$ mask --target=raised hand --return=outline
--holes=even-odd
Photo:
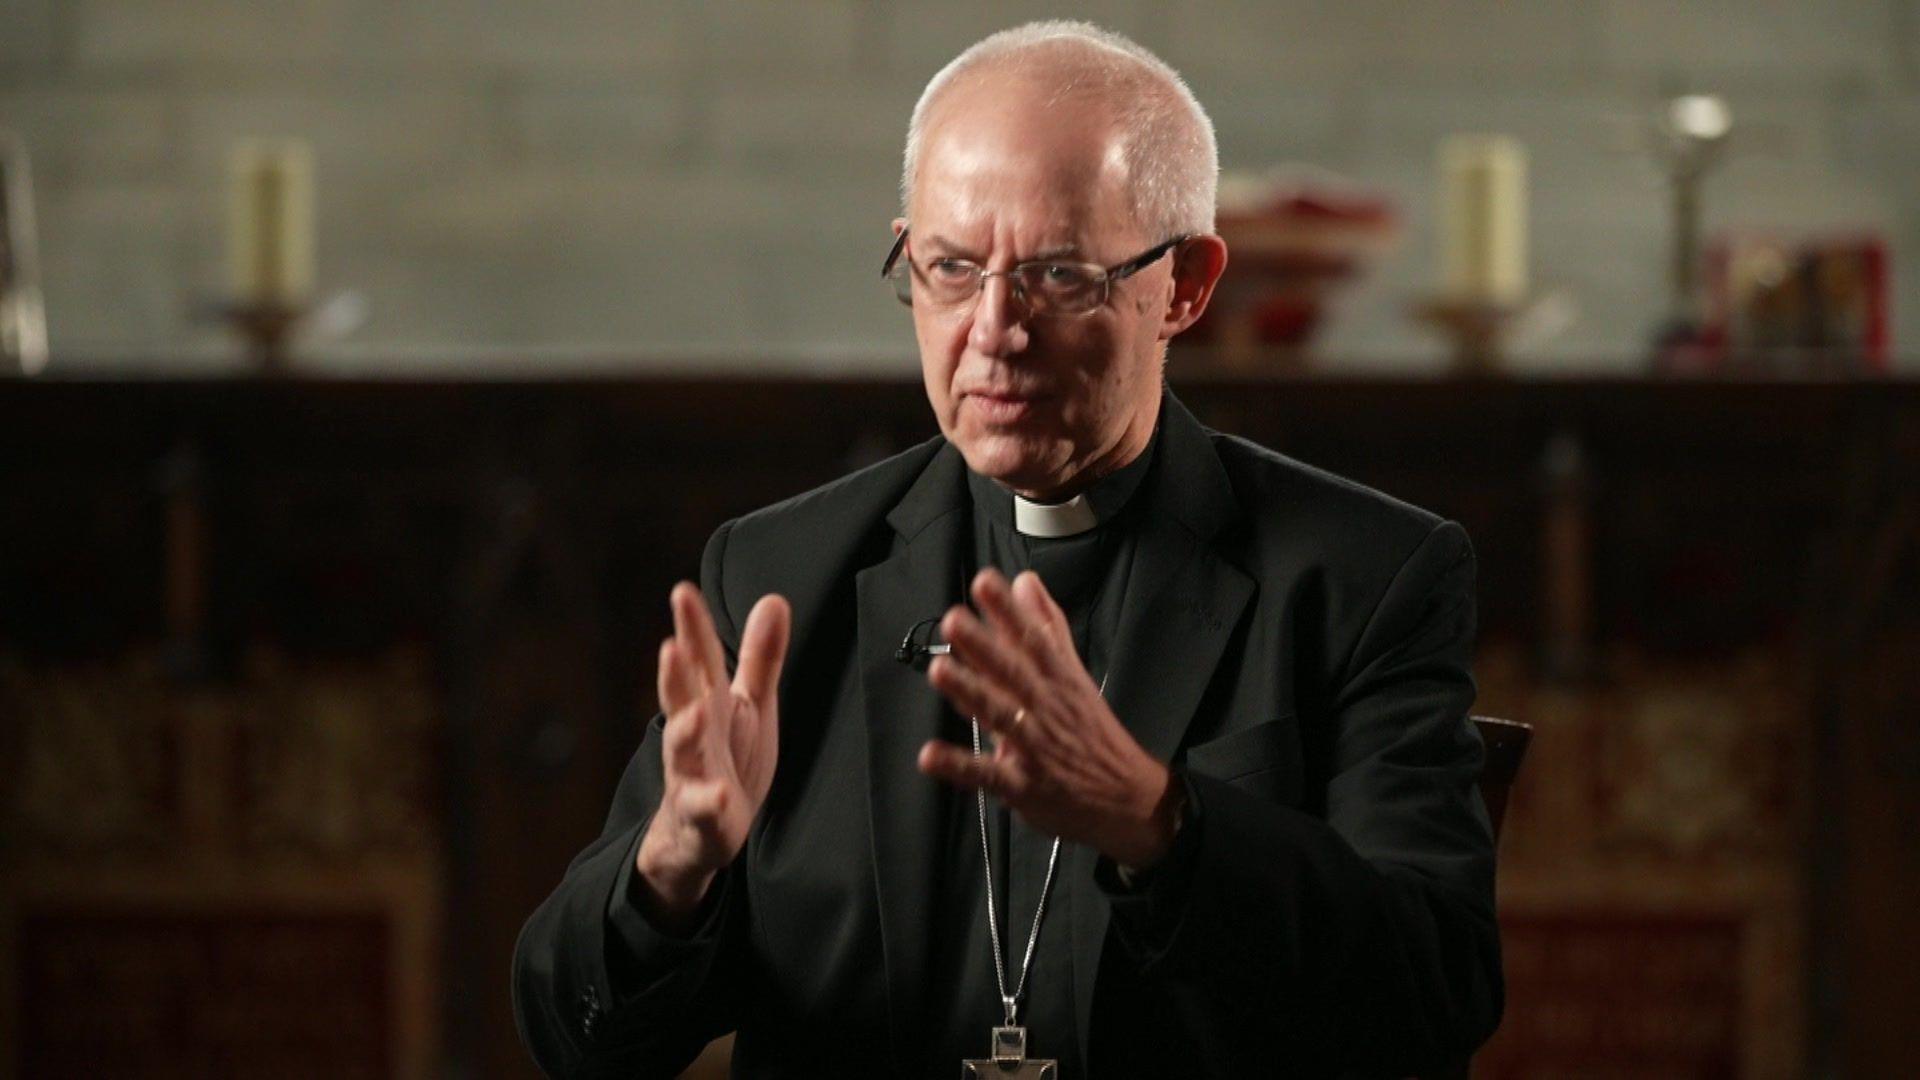
[[[714,877],[737,856],[769,791],[778,752],[778,683],[789,640],[791,612],[786,600],[776,595],[763,596],[751,610],[741,640],[738,669],[729,680],[725,655],[699,588],[684,580],[673,588],[670,600],[676,632],[660,646],[657,691],[666,720],[662,748],[664,783],[662,799],[636,855],[636,867],[653,917],[672,927],[682,927],[696,911]]]
[[[994,753],[976,760],[968,750],[937,739],[923,746],[918,763],[923,772],[959,787],[988,789],[1036,829],[1091,846],[1123,865],[1140,869],[1154,864],[1171,845],[1179,791],[1166,765],[1147,752],[1115,716],[1077,654],[1067,619],[1034,573],[1023,573],[1011,584],[991,567],[977,575],[970,591],[987,620],[958,605],[945,614],[940,629],[954,651],[929,665],[928,680],[964,715],[971,716],[996,737]]]

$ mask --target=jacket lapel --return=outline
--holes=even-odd
[[[925,919],[941,830],[936,782],[922,775],[915,764],[920,746],[937,735],[945,701],[926,681],[923,665],[903,664],[894,658],[901,639],[914,622],[941,614],[957,600],[966,532],[964,466],[957,449],[945,444],[887,518],[897,535],[891,556],[856,575],[859,663],[866,714],[871,834],[895,1061],[916,1060],[924,1002],[928,943]]]
[[[1238,503],[1205,429],[1168,391],[1162,418],[1161,448],[1138,498],[1144,498],[1125,608],[1114,649],[1107,697],[1115,714],[1154,757],[1167,762],[1177,750],[1233,630],[1256,588],[1250,576],[1215,555],[1211,541],[1238,513]],[[1075,845],[1066,883],[1071,893],[1072,954],[1077,1026],[1084,1060],[1101,953],[1108,929],[1111,908],[1092,880],[1096,851]]]

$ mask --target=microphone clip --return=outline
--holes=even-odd
[[[951,653],[951,644],[933,642],[932,638],[940,617],[922,619],[911,626],[895,651],[894,658],[900,664],[911,665],[931,657]]]

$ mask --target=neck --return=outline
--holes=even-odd
[[[1064,502],[1084,492],[1105,477],[1131,464],[1151,443],[1157,411],[1157,402],[1156,411],[1147,414],[1144,420],[1137,418],[1112,446],[1085,459],[1073,470],[1069,479],[1059,484],[1038,488],[1031,488],[1010,484],[1002,484],[1028,501],[1047,504]]]

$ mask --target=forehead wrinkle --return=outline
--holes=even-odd
[[[929,245],[939,243],[958,249],[1008,234],[1038,257],[1049,257],[1085,249],[1101,219],[1105,193],[1074,185],[1037,185],[1033,178],[1018,176],[1019,169],[985,171],[972,176],[951,176],[936,168],[926,168],[910,215],[915,237]]]
[[[937,143],[923,168],[918,192],[935,188],[943,199],[1013,201],[1084,206],[1096,201],[1110,182],[1125,180],[1124,153],[1111,145],[1089,161],[1039,157],[1023,151],[1014,140],[1002,138],[1000,133],[973,133]]]
[[[986,257],[982,252],[967,244],[961,243],[936,233],[923,235],[923,250],[930,251],[975,262],[984,262]],[[1016,251],[1014,257],[1016,263],[1041,262],[1066,258],[1083,258],[1083,247],[1077,240],[1069,240],[1064,242],[1040,246],[1026,255]]]
[[[944,177],[923,185],[916,195],[916,216],[911,224],[914,237],[923,251],[936,248],[968,258],[981,255],[1003,242],[1011,242],[1019,258],[1044,259],[1084,251],[1090,238],[1086,235],[1094,214],[1090,206],[1073,204],[1070,200],[1050,200],[1038,203],[1020,198],[1021,187],[1014,186],[1015,196],[1005,199],[970,190],[970,184],[949,184]]]

